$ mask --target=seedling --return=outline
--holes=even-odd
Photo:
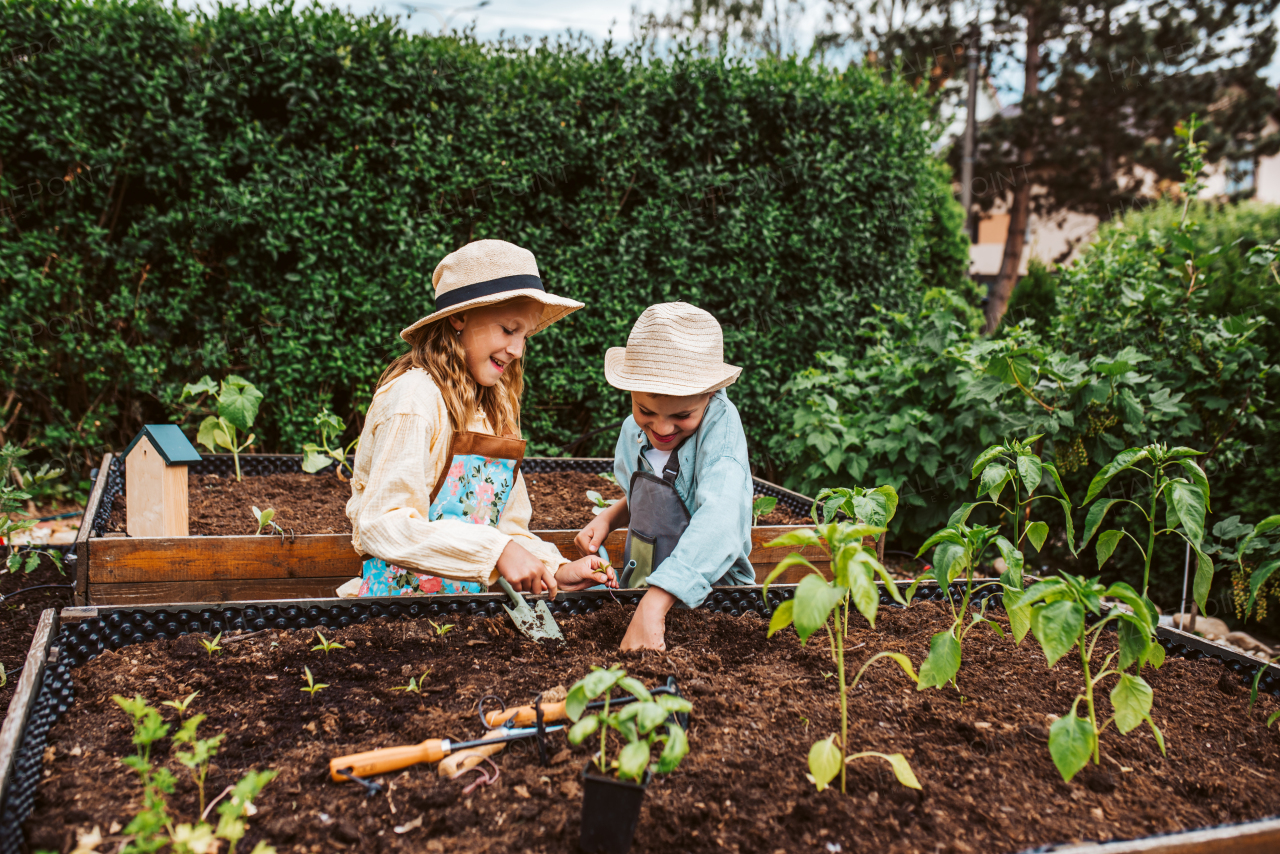
[[[201,639],[200,642],[206,651],[207,655],[211,657],[216,654],[220,654],[223,650],[219,643],[223,633],[219,632],[212,641]]]
[[[437,636],[442,636],[455,628],[455,624],[437,624],[436,622],[429,619],[428,621],[432,626],[435,631]]]
[[[200,804],[194,823],[178,823],[170,813],[169,797],[173,795],[177,781],[169,769],[151,761],[152,747],[169,733],[170,728],[140,694],[131,700],[116,694],[113,699],[134,721],[133,743],[138,746],[138,753],[122,760],[123,764],[137,772],[143,785],[142,808],[123,830],[128,840],[121,850],[127,854],[157,851],[167,846],[180,854],[217,851],[220,840],[228,842],[227,854],[233,854],[239,841],[246,833],[245,817],[256,812],[251,802],[277,774],[274,770],[250,771],[229,790],[229,796],[217,804],[219,818],[216,825],[208,824],[204,787],[211,762],[225,736],[221,734],[209,739],[197,739],[196,729],[206,716],[196,715],[186,721],[172,740],[172,745],[190,744],[191,750],[175,750],[175,758],[191,772],[199,792]],[[253,854],[274,854],[274,848],[260,841],[253,850]]]
[[[337,474],[341,480],[343,467],[353,476],[353,469],[348,461],[348,456],[352,454],[359,444],[359,436],[345,447],[336,440],[345,427],[344,421],[324,408],[313,420],[320,433],[321,439],[319,444],[311,443],[304,444],[303,449],[304,457],[301,468],[308,473],[314,473],[326,467],[332,462],[337,462]]]
[[[33,496],[27,490],[36,488],[45,482],[63,475],[63,469],[50,470],[46,463],[37,473],[28,472],[25,479],[16,466],[16,459],[31,453],[7,441],[0,450],[0,545],[11,543],[13,534],[33,527],[38,523],[33,519],[12,519],[10,514],[21,509],[21,502],[30,500]],[[50,549],[28,547],[23,549],[9,545],[4,567],[11,573],[31,573],[38,567],[41,555],[46,555],[63,574],[63,566],[60,553]]]
[[[1093,478],[1083,504],[1088,506],[1120,472],[1131,471],[1151,480],[1149,504],[1145,506],[1127,498],[1111,498],[1099,501],[1088,511],[1080,552],[1101,526],[1108,511],[1116,504],[1129,504],[1136,508],[1148,522],[1146,548],[1124,528],[1104,531],[1097,536],[1097,559],[1100,570],[1126,535],[1139,549],[1145,561],[1141,593],[1151,613],[1156,610],[1147,598],[1151,563],[1156,535],[1174,533],[1186,541],[1197,557],[1197,567],[1193,584],[1193,598],[1203,613],[1213,576],[1213,563],[1201,548],[1205,530],[1205,518],[1210,506],[1210,487],[1203,469],[1191,458],[1203,453],[1187,447],[1168,448],[1160,443],[1122,451]],[[1164,527],[1158,530],[1158,508],[1162,499],[1165,506]],[[1150,464],[1151,472],[1141,469],[1141,464]]]
[[[619,779],[641,782],[647,770],[660,774],[671,773],[688,752],[688,742],[683,728],[667,719],[676,713],[691,711],[692,705],[684,698],[669,694],[651,695],[643,684],[615,665],[609,669],[593,666],[592,672],[571,687],[566,698],[566,714],[575,722],[568,734],[569,741],[578,746],[598,730],[600,734],[600,752],[593,760],[602,775],[615,769]],[[615,760],[609,763],[606,750],[606,738],[609,728],[618,732],[626,743]],[[611,713],[609,707],[609,695],[615,687],[632,694],[637,700]],[[603,695],[606,703],[599,712],[584,716],[588,703]],[[651,763],[651,750],[661,743],[662,750],[657,762]],[[658,730],[666,721],[666,732],[660,735]]]
[[[1268,670],[1270,665],[1280,660],[1280,655],[1269,659],[1265,665],[1259,667],[1251,686],[1249,708],[1251,711],[1256,702],[1258,692],[1259,684],[1263,676]],[[1266,721],[1265,726],[1269,728],[1276,720],[1280,719],[1280,709],[1270,715]],[[4,685],[1,681],[0,685]]]
[[[618,499],[604,499],[601,494],[593,490],[586,490],[586,497],[595,505],[592,509],[593,515],[598,515],[602,512],[618,502]]]
[[[949,518],[949,524],[964,523],[976,507],[991,505],[1007,514],[1012,520],[1013,545],[1021,551],[1028,540],[1038,553],[1048,537],[1049,527],[1044,521],[1028,522],[1031,503],[1044,498],[1057,501],[1063,511],[1068,545],[1074,538],[1070,500],[1062,484],[1056,466],[1041,460],[1034,450],[1035,444],[1042,436],[1036,435],[1020,441],[1015,439],[987,447],[973,463],[971,479],[979,478],[978,496],[987,495],[990,499],[964,504]],[[1047,494],[1034,495],[1047,471],[1062,497]],[[1001,496],[1006,486],[1011,488],[1011,507],[1001,503]]]
[[[789,554],[766,579],[762,592],[767,603],[769,585],[786,569],[799,565],[812,570],[799,581],[793,599],[784,602],[775,609],[769,625],[768,636],[793,623],[803,645],[820,628],[827,629],[840,688],[841,732],[815,745],[810,752],[810,765],[815,783],[821,791],[839,770],[841,777],[841,793],[845,792],[845,763],[847,759],[848,717],[844,651],[851,602],[873,627],[878,609],[880,592],[874,580],[877,573],[884,580],[886,591],[900,603],[906,604],[893,579],[871,552],[862,545],[864,536],[885,533],[883,527],[841,522],[789,533],[769,543],[765,547],[817,545],[823,548],[832,558],[833,579],[829,581],[808,561],[797,553]],[[893,657],[915,682],[917,678],[908,659],[897,653],[883,653],[867,661],[884,656]],[[818,747],[824,743],[836,751],[837,761],[832,765],[830,751]],[[889,759],[900,781],[907,785],[895,760]]]
[[[315,635],[319,637],[320,643],[310,649],[313,651],[324,651],[326,655],[332,650],[341,650],[345,648],[341,642],[326,640],[325,636],[321,632],[317,631]]]
[[[411,677],[407,685],[394,687],[390,690],[401,690],[407,693],[421,693],[421,688],[425,683],[425,678],[432,668],[428,668],[416,679]]]
[[[1149,663],[1158,668],[1164,662],[1165,652],[1156,640],[1157,613],[1128,585],[1120,581],[1106,588],[1095,578],[1090,580],[1065,574],[1039,582],[1024,592],[1010,588],[1004,596],[1017,641],[1022,639],[1028,622],[1051,667],[1074,647],[1079,649],[1085,685],[1084,693],[1076,696],[1069,713],[1052,724],[1049,737],[1049,752],[1064,781],[1069,782],[1091,759],[1100,765],[1100,736],[1113,721],[1122,735],[1147,722],[1163,755],[1165,748],[1162,733],[1150,716],[1153,700],[1153,689],[1140,675],[1142,667]],[[1109,696],[1115,715],[1099,725],[1095,704],[1095,689],[1106,677],[1119,676]],[[1118,649],[1106,656],[1095,674],[1092,670],[1097,642],[1108,624],[1116,623]],[[1115,607],[1091,626],[1086,625],[1086,610],[1100,616],[1103,597],[1117,599],[1131,610]],[[1087,715],[1082,719],[1076,711],[1084,699]],[[1030,616],[1014,623],[1014,611]]]
[[[275,513],[274,509],[270,508],[260,511],[258,507],[254,506],[250,509],[258,525],[255,535],[260,535],[265,527],[269,526],[277,532],[283,535],[284,531],[273,520]]]
[[[777,500],[775,497],[767,496],[758,496],[753,500],[752,508],[753,526],[758,525],[760,517],[769,514],[776,508]]]
[[[170,700],[162,701],[161,705],[171,707],[177,710],[180,722],[194,699],[201,692],[197,691],[192,693],[182,700]]]
[[[242,479],[238,455],[253,443],[256,437],[250,431],[263,396],[250,382],[236,375],[226,376],[219,388],[207,374],[194,384],[186,384],[180,397],[180,402],[189,395],[211,394],[218,388],[216,415],[207,416],[198,428],[197,441],[215,453],[219,447],[227,449],[233,455],[237,482]],[[244,442],[240,443],[238,430],[248,434]]]
[[[304,667],[305,673],[304,679],[307,683],[307,687],[301,688],[300,690],[309,694],[313,701],[315,693],[330,686],[326,683],[316,683],[308,667]]]

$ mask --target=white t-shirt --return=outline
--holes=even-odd
[[[645,457],[652,467],[655,473],[662,477],[663,470],[673,452],[669,450],[665,451],[655,448],[651,448],[643,452]]]

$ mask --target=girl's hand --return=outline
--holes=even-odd
[[[578,560],[564,565],[557,570],[555,577],[561,588],[565,590],[581,590],[600,584],[604,584],[612,588],[618,588],[618,583],[612,567],[605,568],[602,560],[593,554]]]
[[[604,543],[611,530],[611,519],[612,515],[609,511],[605,511],[596,517],[576,535],[574,542],[582,554],[590,556],[596,555],[598,547]]]
[[[546,591],[551,598],[555,597],[558,585],[555,575],[539,560],[513,540],[507,544],[499,557],[496,566],[500,575],[507,580],[516,591],[526,591],[536,595]]]

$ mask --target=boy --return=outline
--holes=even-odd
[[[623,425],[616,447],[614,473],[627,496],[595,518],[574,540],[583,554],[593,555],[612,529],[628,527],[627,547],[618,572],[621,587],[648,587],[623,638],[621,649],[665,649],[665,614],[676,602],[696,609],[716,585],[755,583],[755,573],[749,561],[752,490],[746,440],[738,412],[723,390],[737,379],[742,369],[723,362],[722,328],[710,313],[680,302],[652,306],[644,311],[630,333],[626,348],[610,348],[605,359],[605,377],[612,386],[631,392],[633,412]]]

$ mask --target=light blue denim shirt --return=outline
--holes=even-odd
[[[692,517],[674,552],[649,575],[648,584],[667,590],[689,608],[697,608],[711,592],[712,585],[754,585],[756,577],[748,556],[751,550],[751,507],[753,499],[753,484],[748,462],[746,438],[737,409],[722,388],[713,395],[697,432],[683,443],[677,451],[680,469],[675,488]],[[654,471],[641,452],[653,447],[633,417],[626,418],[615,449],[614,473],[620,486],[629,493],[631,479],[638,463],[648,472]]]

